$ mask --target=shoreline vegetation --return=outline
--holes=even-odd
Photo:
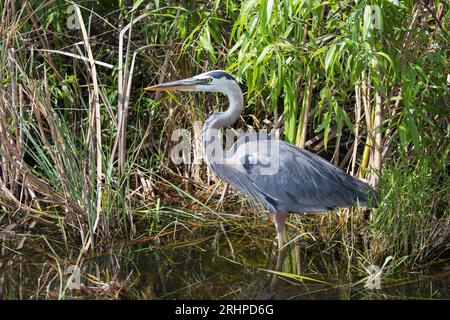
[[[234,75],[244,91],[245,109],[233,129],[239,133],[249,130],[280,130],[282,139],[316,153],[348,173],[370,182],[379,192],[379,208],[367,211],[361,208],[340,209],[329,213],[291,215],[288,221],[289,252],[282,276],[290,281],[310,283],[323,278],[329,283],[345,278],[345,288],[362,288],[370,266],[382,268],[384,283],[396,284],[405,273],[448,275],[450,250],[449,162],[450,142],[449,4],[445,1],[361,1],[243,0],[158,1],[126,0],[108,2],[49,0],[5,0],[0,5],[0,79],[0,277],[0,298],[62,298],[78,296],[120,298],[125,290],[132,298],[197,297],[220,298],[225,292],[171,295],[181,280],[185,289],[207,282],[210,271],[189,276],[170,264],[191,258],[209,271],[207,260],[238,266],[237,271],[227,264],[225,279],[244,281],[246,288],[230,288],[225,297],[234,299],[258,284],[247,275],[270,271],[274,232],[266,212],[212,175],[201,160],[201,123],[209,112],[226,107],[226,98],[216,94],[144,94],[147,85],[188,77],[207,70],[222,69]],[[170,155],[183,138],[193,141],[187,163],[174,164]],[[70,290],[73,276],[66,272],[69,265],[81,271],[83,281],[91,283],[83,289]],[[140,254],[150,258],[151,276],[142,272]],[[158,284],[145,289],[135,284],[147,280]],[[384,298],[371,292],[367,297]]]

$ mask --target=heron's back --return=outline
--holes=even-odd
[[[370,199],[373,193],[370,187],[362,181],[347,174],[320,157],[310,152],[279,140],[267,138],[257,134],[249,137],[245,136],[238,140],[231,150],[232,154],[227,157],[231,159],[228,163],[212,165],[214,172],[221,178],[228,182],[234,187],[255,198],[267,206],[270,211],[305,212],[318,211],[326,211],[339,207],[347,207],[359,204],[365,206],[372,204]],[[269,157],[273,163],[267,163]]]

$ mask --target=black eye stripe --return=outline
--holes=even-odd
[[[221,70],[217,70],[215,71],[211,71],[207,73],[210,76],[214,78],[220,79],[221,78],[226,78],[224,79],[236,81],[233,76]]]

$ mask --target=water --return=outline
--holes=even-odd
[[[349,272],[345,260],[300,248],[300,260],[295,259],[294,250],[288,251],[282,271],[292,275],[288,277],[281,276],[275,277],[271,270],[275,270],[276,252],[271,233],[244,233],[238,229],[224,233],[216,227],[196,232],[181,232],[181,236],[175,238],[170,235],[162,239],[142,239],[136,244],[114,244],[111,250],[89,257],[84,257],[79,265],[81,288],[63,291],[71,273],[70,266],[75,265],[78,257],[77,250],[67,257],[56,256],[39,241],[29,241],[30,248],[16,252],[11,248],[4,250],[0,260],[0,297],[4,299],[56,298],[75,299],[446,299],[450,298],[450,266],[443,265],[420,272],[400,272],[392,275],[382,275],[379,289],[365,289],[367,272]],[[307,277],[311,280],[295,277],[296,267],[300,268],[300,277]]]

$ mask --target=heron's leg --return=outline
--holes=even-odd
[[[283,271],[282,268],[286,250],[283,250],[283,246],[287,241],[285,230],[285,221],[287,213],[281,211],[279,212],[271,212],[270,215],[275,226],[277,234],[278,246],[276,269],[278,271]],[[278,281],[278,275],[274,274],[271,281],[271,289],[273,293],[275,293],[275,289],[277,285]]]
[[[221,196],[217,203],[217,207],[219,208],[223,208],[223,206],[225,199],[229,186],[229,185],[230,184],[226,183],[224,188],[223,189]]]
[[[283,247],[287,240],[287,238],[285,232],[285,222],[287,213],[285,212],[280,211],[272,213],[271,213],[273,221],[274,222],[277,234],[278,245],[279,251]]]

